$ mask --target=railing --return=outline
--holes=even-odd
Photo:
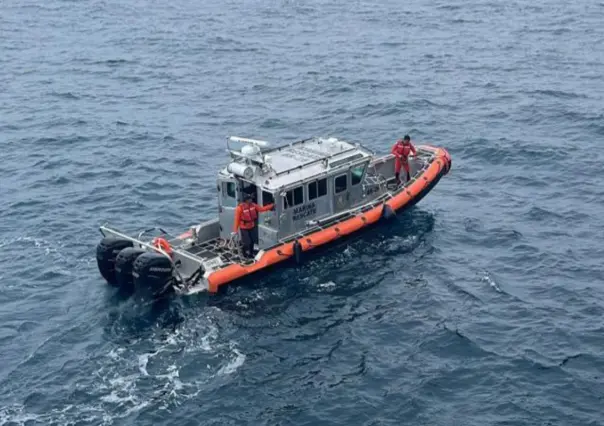
[[[100,226],[101,233],[105,236],[105,232],[106,232],[120,238],[128,240],[134,243],[153,251],[157,251],[161,252],[170,258],[166,253],[151,244],[143,241],[136,238],[131,237],[119,231],[110,228],[104,225]],[[173,251],[179,254],[179,255],[197,263],[201,263],[202,262],[200,258],[196,256],[191,255],[185,251],[174,248],[173,247]]]

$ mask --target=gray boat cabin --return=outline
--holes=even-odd
[[[217,181],[219,212],[220,238],[228,239],[233,228],[235,208],[247,192],[259,206],[274,204],[274,210],[260,213],[257,228],[259,249],[265,249],[290,236],[313,226],[314,222],[348,210],[362,204],[367,196],[363,183],[369,164],[374,158],[373,152],[359,144],[336,139],[315,137],[270,149],[267,142],[239,137],[229,137],[227,141],[232,161],[219,172]],[[232,148],[233,143],[244,144],[240,151]]]

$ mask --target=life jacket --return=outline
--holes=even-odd
[[[397,154],[404,157],[408,157],[411,151],[411,145],[409,144],[403,144],[401,145],[397,145],[396,150]]]
[[[393,155],[394,153],[397,158],[398,161],[399,157],[403,157],[402,160],[405,161],[409,155],[411,151],[411,145],[409,144],[399,144],[397,143],[394,148],[393,151]]]
[[[246,224],[251,225],[254,223],[258,216],[257,210],[254,204],[249,205],[245,203],[244,202],[241,206],[241,220],[246,223]]]

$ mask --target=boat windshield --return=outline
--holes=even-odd
[[[361,182],[365,168],[364,164],[355,167],[351,169],[351,185],[355,185]]]

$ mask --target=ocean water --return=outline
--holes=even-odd
[[[514,0],[427,1],[244,0],[234,1],[0,0],[0,425],[581,425],[604,425],[604,174],[604,3],[593,0],[575,2]],[[383,153],[406,132],[416,142],[446,146],[453,158],[453,169],[424,200],[394,221],[304,264],[231,287],[221,296],[197,295],[156,306],[118,297],[98,274],[95,258],[99,224],[107,222],[128,232],[157,225],[175,233],[216,213],[214,175],[227,159],[224,138],[230,134],[284,142],[315,135],[334,136],[361,142]]]

